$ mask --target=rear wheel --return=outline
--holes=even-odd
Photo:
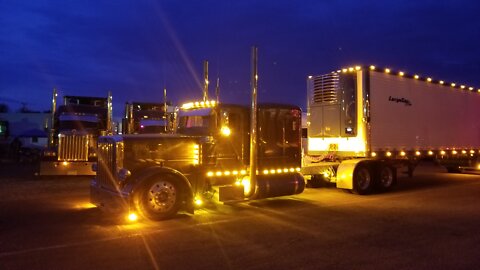
[[[369,167],[365,165],[359,164],[355,170],[353,176],[353,193],[357,194],[362,195],[370,193],[373,185],[373,179],[370,168]]]
[[[164,220],[173,217],[179,210],[181,202],[181,191],[179,187],[178,182],[174,176],[166,174],[161,175],[157,175],[147,180],[141,187],[138,194],[136,205],[142,215],[149,219],[156,220]]]
[[[390,189],[395,185],[396,181],[396,173],[394,169],[390,166],[386,165],[382,165],[380,168],[377,183],[378,186],[381,191],[386,191]]]

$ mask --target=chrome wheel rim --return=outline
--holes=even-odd
[[[158,181],[151,185],[148,191],[148,207],[152,210],[156,212],[166,212],[173,208],[176,202],[176,194],[177,192],[175,186],[171,182],[165,181]]]

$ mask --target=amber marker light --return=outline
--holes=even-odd
[[[419,75],[414,75],[415,80],[416,79],[419,79]]]
[[[444,83],[444,81],[442,80],[438,82],[443,85]]]
[[[401,156],[405,156],[407,154],[403,151],[401,151],[400,154]]]
[[[404,76],[405,75],[404,72],[400,71],[399,74],[399,76]]]
[[[376,157],[377,156],[376,152],[372,152],[371,155],[372,157]]]
[[[430,78],[427,78],[428,83],[429,82],[432,82],[432,78],[428,77]]]
[[[433,151],[428,151],[428,155],[433,155]]]
[[[440,155],[445,155],[446,153],[446,152],[442,150],[440,153],[442,154]]]
[[[204,203],[203,202],[201,199],[197,198],[195,198],[195,202],[194,200],[195,205],[200,206]]]
[[[388,68],[386,68],[385,71],[385,73],[390,73],[392,71]]]
[[[415,152],[416,156],[420,156],[421,154],[421,152],[419,151],[417,151]]]
[[[372,64],[369,68],[371,69],[369,70],[375,70],[377,68],[373,65]]]
[[[68,162],[67,161],[63,161],[62,164],[62,165],[67,166],[68,164]]]
[[[137,221],[138,219],[138,217],[136,213],[132,212],[130,213],[129,213],[127,217],[128,221],[133,222]]]
[[[451,86],[454,87],[457,85],[455,83],[451,83]]]
[[[386,152],[386,156],[390,157],[391,155],[392,157],[392,153],[390,152]]]

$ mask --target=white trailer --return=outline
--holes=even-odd
[[[307,81],[308,95],[307,125],[308,131],[308,147],[302,171],[314,185],[323,180],[335,181],[338,188],[348,189],[359,194],[369,193],[373,188],[388,189],[396,183],[396,171],[401,168],[406,168],[411,176],[417,161],[426,158],[437,160],[450,171],[471,170],[480,170],[479,160],[480,152],[480,89],[460,84],[374,66],[364,67],[356,66],[317,76],[309,76]]]

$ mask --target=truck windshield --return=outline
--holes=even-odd
[[[196,109],[198,110],[184,111],[180,111],[179,116],[177,131],[177,133],[181,134],[190,135],[209,135],[210,131],[212,115],[211,112],[213,111],[210,109]]]
[[[99,127],[100,122],[97,116],[95,115],[60,115],[59,118],[59,130],[63,131],[64,130],[70,130],[74,129],[81,130],[98,129]]]
[[[166,132],[167,123],[165,119],[141,119],[139,125],[139,129],[138,133],[162,133]]]

